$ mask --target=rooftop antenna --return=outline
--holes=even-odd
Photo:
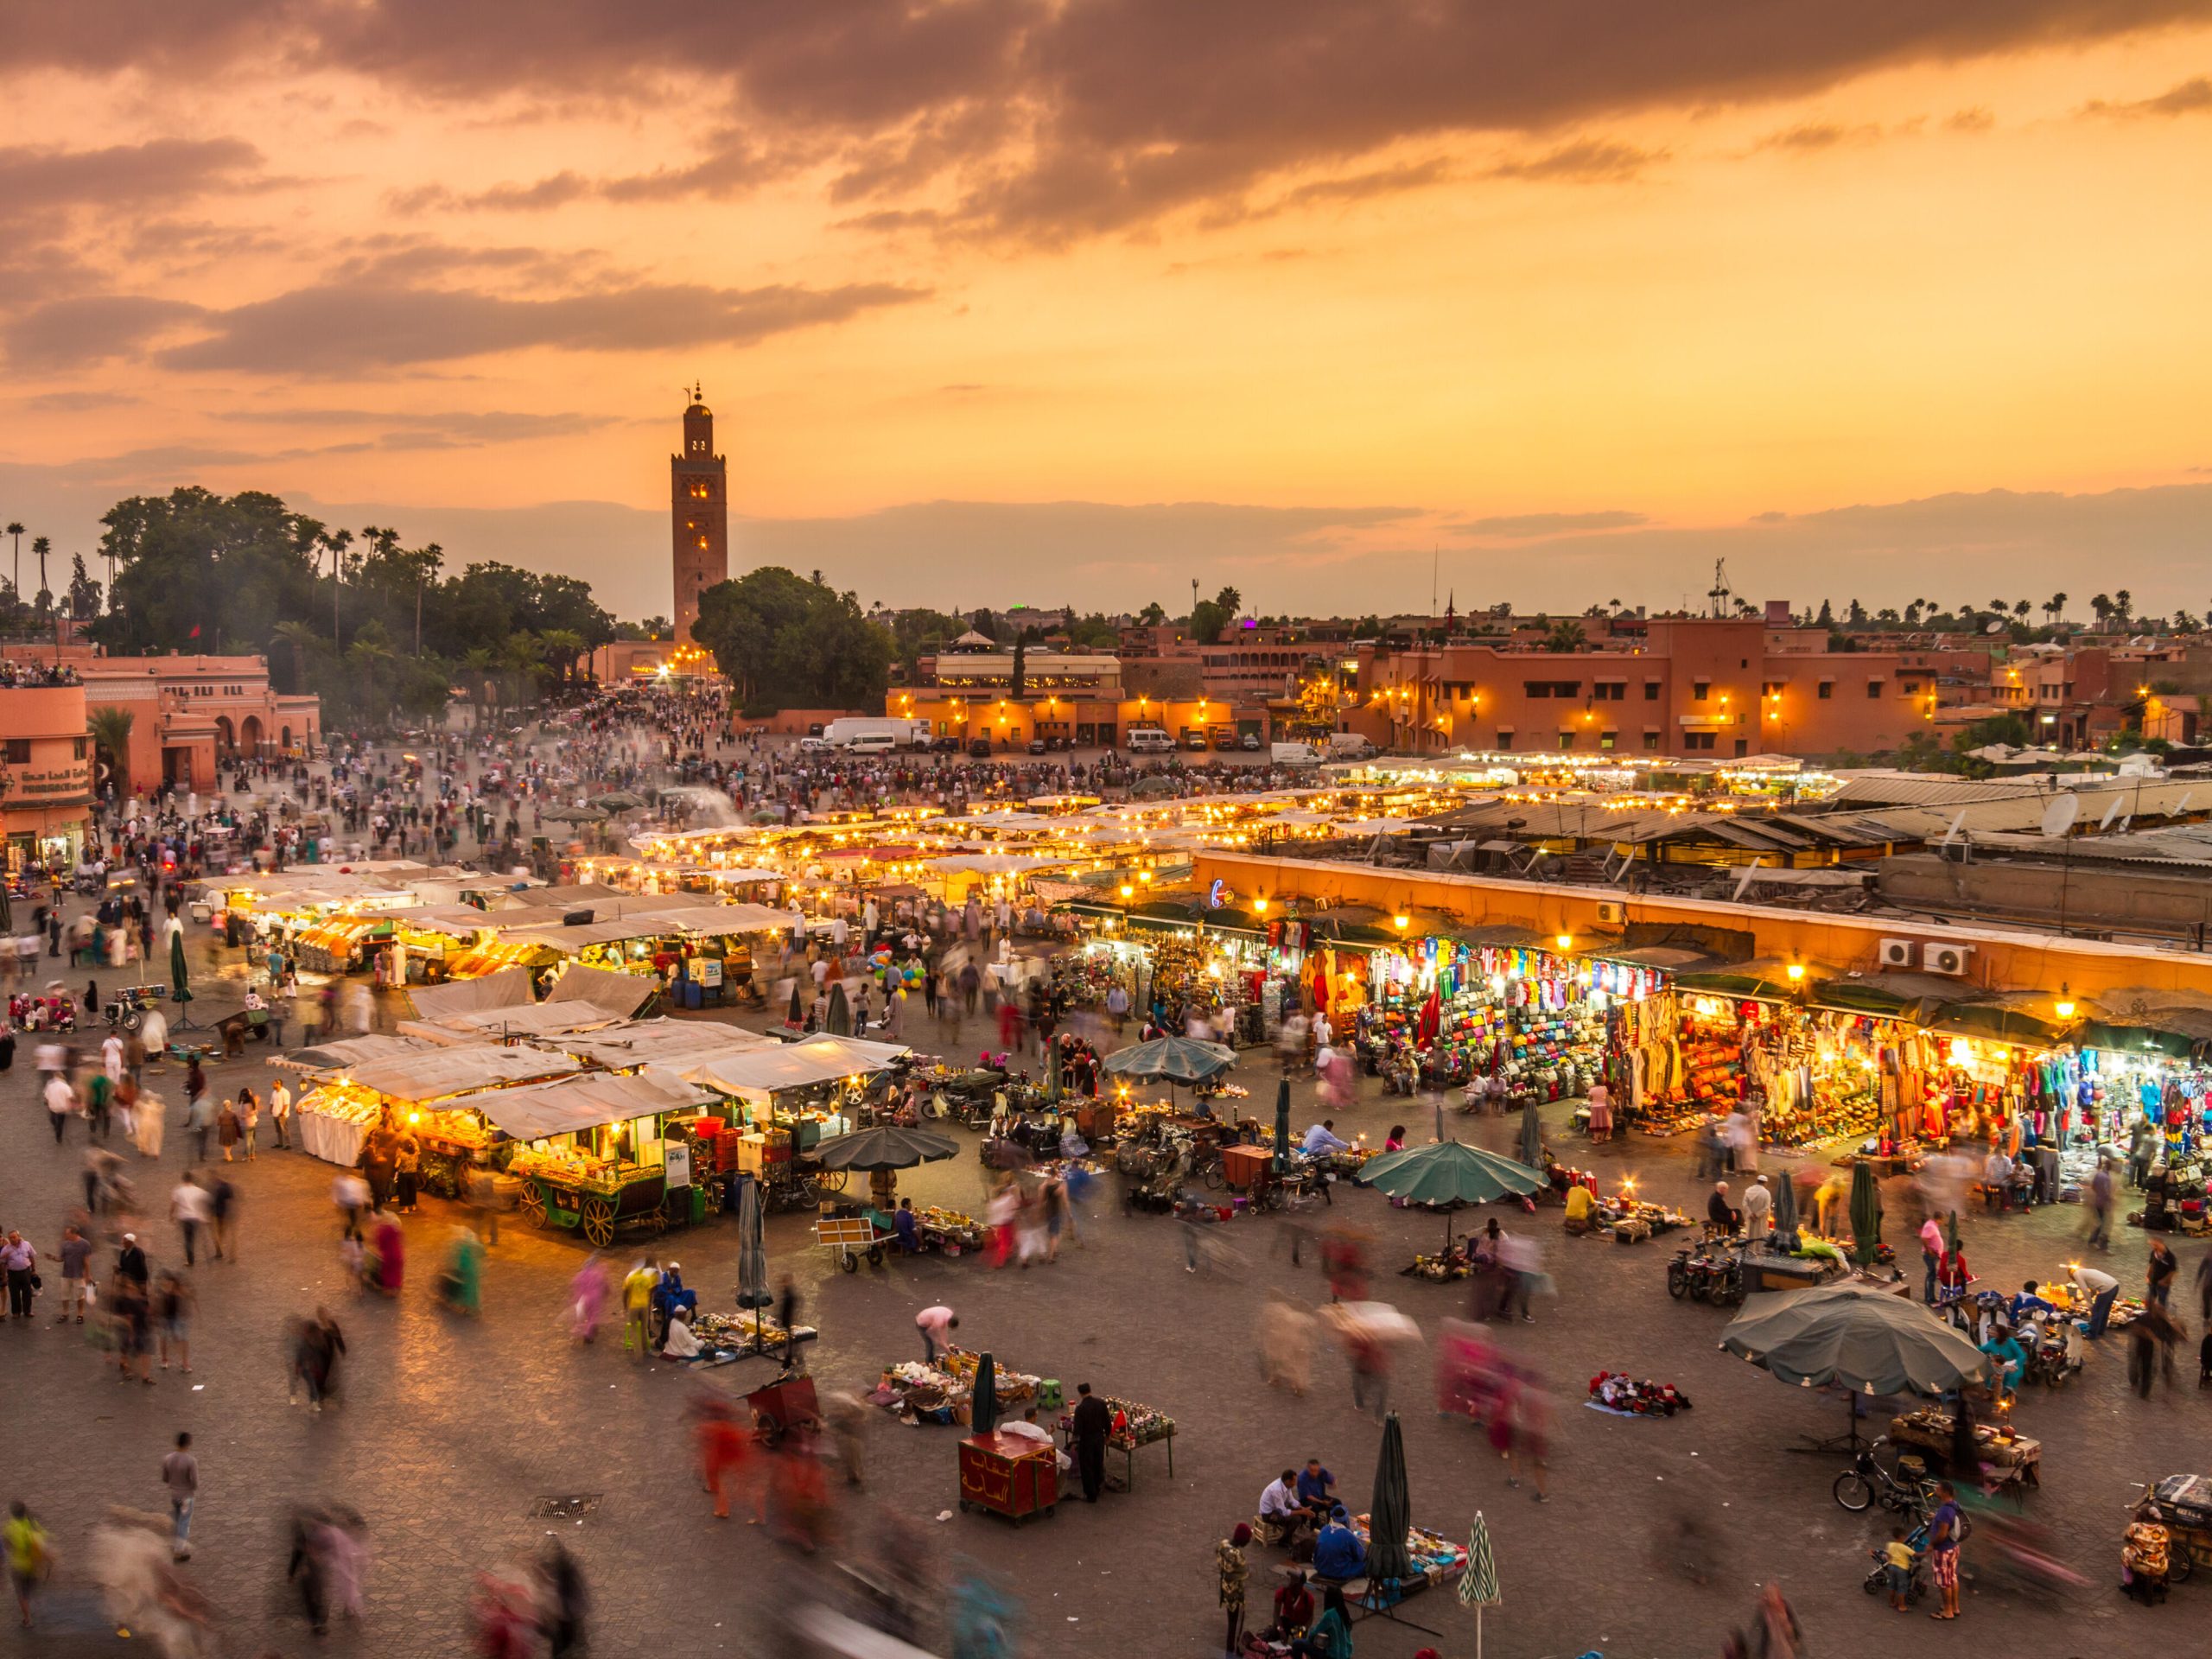
[[[1716,620],[1726,620],[1732,594],[1726,578],[1725,558],[1716,558],[1714,584],[1707,595],[1711,602],[1711,616]]]

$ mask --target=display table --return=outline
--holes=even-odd
[[[1019,1525],[1031,1515],[1056,1512],[1058,1475],[1057,1453],[1050,1444],[1022,1436],[995,1433],[964,1437],[958,1447],[959,1506],[963,1512],[975,1507],[1007,1516]]]
[[[1788,1255],[1758,1249],[1747,1252],[1744,1260],[1747,1291],[1790,1291],[1816,1287],[1832,1278],[1840,1277],[1846,1269],[1831,1258]]]
[[[367,1126],[314,1111],[296,1111],[293,1120],[300,1147],[312,1156],[332,1164],[350,1167],[358,1163],[367,1133]]]
[[[1173,1478],[1173,1444],[1177,1428],[1173,1419],[1152,1408],[1110,1396],[1101,1396],[1111,1414],[1126,1421],[1109,1433],[1108,1449],[1122,1451],[1125,1462],[1124,1490],[1134,1491],[1134,1453],[1141,1446],[1152,1444],[1165,1444],[1167,1476]],[[1060,1417],[1058,1425],[1071,1454],[1074,1447],[1072,1413]]]
[[[1981,1476],[1998,1486],[2039,1487],[2040,1441],[2025,1436],[2002,1437],[1992,1424],[1976,1423],[1974,1431]],[[1948,1467],[1954,1423],[1950,1413],[1930,1408],[1893,1418],[1889,1435],[1893,1442],[1933,1454]],[[1971,1478],[1967,1471],[1948,1470],[1954,1478]]]

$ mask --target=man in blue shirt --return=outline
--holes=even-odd
[[[1321,1531],[1316,1541],[1313,1566],[1314,1573],[1324,1579],[1343,1580],[1359,1576],[1365,1569],[1365,1552],[1357,1535],[1350,1529],[1345,1510],[1339,1505],[1332,1510],[1329,1522]]]
[[[899,1209],[893,1215],[893,1227],[902,1254],[916,1254],[920,1249],[918,1217],[912,1208],[911,1198],[901,1198]]]
[[[1333,1135],[1333,1119],[1324,1119],[1321,1122],[1309,1127],[1301,1141],[1301,1151],[1309,1157],[1330,1152],[1349,1150],[1349,1143]]]
[[[1318,1516],[1325,1516],[1334,1504],[1332,1473],[1325,1469],[1318,1458],[1310,1458],[1295,1481],[1296,1494],[1300,1503],[1313,1510]]]
[[[2037,1281],[2025,1281],[2022,1292],[2013,1297],[2010,1304],[2011,1320],[2016,1329],[2024,1328],[2030,1317],[2037,1313],[2051,1314],[2056,1312],[2056,1306],[2039,1296]]]

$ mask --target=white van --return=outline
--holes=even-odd
[[[842,747],[846,753],[856,754],[884,754],[894,752],[898,743],[893,734],[887,732],[874,732],[859,734],[845,741]]]
[[[1270,763],[1276,766],[1301,766],[1318,765],[1322,758],[1311,744],[1300,741],[1277,741],[1271,745]]]
[[[1176,751],[1176,741],[1166,731],[1155,728],[1135,728],[1127,734],[1126,747],[1132,753],[1171,753]]]

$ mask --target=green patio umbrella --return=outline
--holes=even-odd
[[[1045,1099],[1048,1104],[1058,1105],[1061,1099],[1060,1056],[1061,1051],[1061,1035],[1056,1033],[1046,1046],[1045,1056]]]
[[[1533,1102],[1524,1107],[1519,1135],[1518,1154],[1520,1162],[1530,1169],[1541,1171],[1544,1168],[1541,1139],[1541,1119],[1536,1107]]]
[[[1871,1165],[1864,1160],[1854,1162],[1849,1209],[1855,1244],[1854,1255],[1860,1267],[1872,1266],[1881,1239],[1881,1206],[1878,1192]]]
[[[1409,1493],[1401,1426],[1397,1412],[1391,1411],[1384,1421],[1371,1502],[1366,1571],[1371,1583],[1389,1584],[1409,1577],[1413,1568],[1407,1539],[1411,1522]]]
[[[1179,1037],[1167,1037],[1129,1046],[1108,1055],[1102,1063],[1103,1070],[1112,1074],[1189,1084],[1205,1081],[1235,1065],[1236,1052],[1224,1045]]]
[[[1369,1161],[1354,1179],[1354,1184],[1414,1202],[1446,1205],[1490,1201],[1510,1196],[1531,1196],[1549,1185],[1547,1178],[1535,1170],[1488,1151],[1449,1141],[1380,1156]],[[1451,1238],[1451,1220],[1446,1211],[1446,1249]]]
[[[1991,1361],[1962,1335],[1922,1305],[1863,1283],[1841,1282],[1762,1300],[1761,1305],[1735,1319],[1724,1331],[1719,1345],[1790,1383],[1808,1388],[1837,1385],[1860,1395],[1939,1394],[1986,1377]]]
[[[957,1155],[960,1145],[950,1137],[928,1131],[884,1125],[836,1136],[819,1142],[811,1156],[825,1168],[874,1171],[910,1168],[923,1163],[947,1160]]]
[[[1287,1166],[1290,1154],[1291,1141],[1290,1112],[1290,1084],[1287,1077],[1279,1080],[1275,1112],[1274,1162],[1275,1173],[1281,1175]]]
[[[762,1212],[756,1178],[747,1175],[740,1178],[738,1222],[740,1239],[739,1280],[734,1300],[739,1308],[751,1308],[756,1312],[756,1344],[762,1334],[760,1312],[774,1300],[767,1283]]]
[[[794,980],[786,1020],[786,1023],[795,1029],[803,1024],[804,1015],[799,983]]]
[[[852,1014],[842,981],[831,986],[829,994],[823,1028],[829,1034],[843,1037],[852,1035]]]
[[[1484,1513],[1478,1510],[1472,1521],[1467,1554],[1467,1565],[1459,1583],[1458,1593],[1461,1605],[1472,1607],[1477,1611],[1478,1627],[1477,1659],[1482,1654],[1482,1613],[1485,1608],[1502,1605],[1502,1594],[1488,1528]]]
[[[987,1351],[981,1355],[972,1390],[971,1405],[971,1426],[974,1434],[994,1433],[1000,1416],[999,1404],[996,1394],[995,1364],[992,1354]]]

